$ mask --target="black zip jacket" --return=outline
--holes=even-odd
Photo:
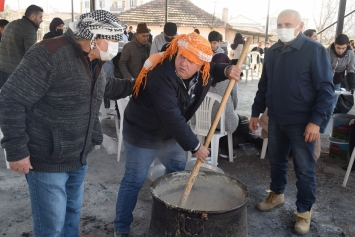
[[[199,142],[196,136],[187,123],[199,107],[212,84],[226,79],[224,71],[228,64],[217,64],[211,63],[210,77],[207,85],[202,86],[202,77],[200,73],[196,87],[196,92],[194,102],[190,104],[189,96],[186,88],[182,80],[175,74],[175,56],[170,62],[167,58],[162,64],[157,65],[148,75],[146,87],[140,89],[138,97],[132,97],[125,110],[124,119],[123,134],[125,141],[135,146],[146,148],[159,149],[163,147],[175,139],[180,145],[186,151],[195,149]]]

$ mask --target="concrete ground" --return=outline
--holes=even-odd
[[[219,167],[227,174],[245,183],[250,192],[247,221],[249,237],[297,236],[292,232],[295,218],[296,180],[291,156],[289,161],[288,184],[285,194],[286,201],[285,206],[266,213],[262,213],[256,210],[254,206],[266,197],[270,180],[268,158],[260,159],[259,155],[248,155],[239,148],[235,150],[237,157],[231,164],[228,160],[219,158]],[[355,211],[354,199],[355,193],[355,172],[351,173],[348,183],[345,189],[341,186],[345,173],[340,167],[343,162],[329,158],[328,154],[322,154],[317,163],[318,168],[317,175],[317,201],[313,208],[311,231],[305,236],[333,237],[338,236],[355,236],[355,223],[354,219]],[[116,155],[108,155],[105,150],[102,148],[91,153],[89,157],[89,168],[85,181],[85,194],[81,220],[81,234],[96,234],[104,237],[113,235],[113,222],[115,215],[115,204],[117,196],[117,191],[124,172],[125,156],[122,152],[120,163],[116,161]],[[13,237],[32,236],[32,227],[29,196],[25,177],[6,169],[3,152],[0,151],[0,235]],[[151,181],[147,179],[139,195],[137,206],[133,214],[134,220],[131,226],[131,237],[143,236],[148,233],[150,220],[152,200],[150,192]],[[237,113],[241,115],[250,116],[250,110],[257,87],[258,79],[251,81],[249,76],[249,81],[242,80],[239,84],[239,102]],[[102,120],[103,132],[111,137],[115,136],[115,126],[113,120]],[[326,132],[322,137],[322,148],[329,148],[327,138],[331,132],[331,122]],[[208,236],[223,236],[219,233]]]

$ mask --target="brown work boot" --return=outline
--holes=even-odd
[[[269,211],[276,207],[283,206],[284,204],[284,194],[277,194],[272,191],[271,191],[268,197],[262,202],[257,205],[257,209],[262,212]]]
[[[311,217],[311,213],[312,209],[310,211],[299,213],[301,212],[297,212],[296,222],[294,226],[294,229],[297,234],[303,235],[308,233],[310,228]]]

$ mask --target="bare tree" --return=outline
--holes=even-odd
[[[317,33],[337,21],[339,6],[339,1],[329,0],[321,0],[320,8],[319,9],[319,13],[315,12],[315,16],[313,19],[316,26]],[[318,35],[321,43],[325,45],[328,45],[334,42],[336,29],[336,24],[335,24],[329,28]],[[355,36],[355,31],[354,27],[355,23],[355,18],[354,13],[345,18],[344,21],[343,33],[351,37]],[[355,0],[348,0],[346,6],[346,10],[345,15],[354,9],[355,4]]]
[[[9,5],[7,3],[4,8],[4,11],[2,12],[0,12],[0,18],[2,19],[6,19],[10,21],[11,20],[12,20],[10,16],[12,15],[12,11]]]
[[[330,25],[334,22],[335,22],[337,18],[338,8],[338,1],[328,0],[324,0],[322,1],[321,2],[321,6],[319,9],[319,14],[314,14],[317,15],[313,18],[315,23],[317,32],[321,31],[322,30]],[[334,40],[335,25],[319,34],[319,39],[321,43],[327,45]]]
[[[355,37],[355,12],[345,18],[344,22],[344,26],[343,33],[348,35],[350,37],[348,38],[354,39]],[[355,0],[348,0],[347,3],[347,8],[346,6],[347,12],[346,10],[345,15],[349,13],[354,10],[355,10]]]

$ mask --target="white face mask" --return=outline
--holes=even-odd
[[[294,33],[295,29],[300,25],[300,23],[294,28],[285,28],[277,29],[278,39],[282,41],[283,42],[290,42],[294,40],[297,36],[300,33],[298,32],[295,37]]]
[[[108,48],[106,52],[101,51],[101,50],[96,43],[96,47],[100,50],[100,59],[103,61],[108,61],[114,58],[117,54],[119,49],[119,45],[118,42],[114,42],[108,41],[106,39],[106,41],[108,44]]]

